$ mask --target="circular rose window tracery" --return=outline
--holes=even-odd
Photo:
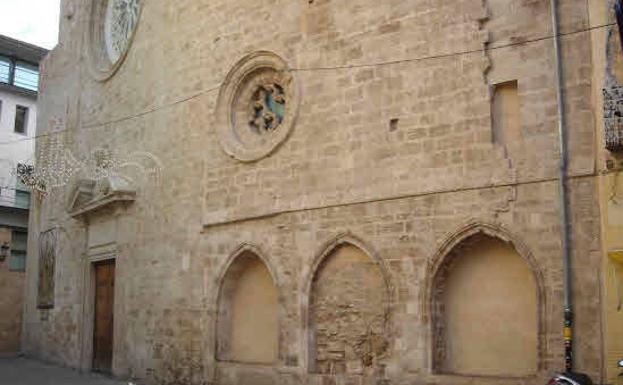
[[[139,0],[109,0],[105,20],[105,37],[106,49],[110,60],[113,64],[118,61],[127,48],[137,23],[139,12]]]
[[[91,14],[89,34],[89,57],[91,72],[96,79],[102,81],[111,77],[117,70],[124,60],[136,32],[142,7],[143,0],[92,0],[91,7]]]
[[[255,161],[267,156],[286,140],[293,126],[298,106],[298,90],[292,72],[288,70],[286,63],[278,56],[269,52],[257,52],[244,58],[231,70],[222,86],[217,107],[218,131],[222,148],[229,155],[241,161]]]

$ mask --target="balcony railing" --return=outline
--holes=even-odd
[[[20,209],[24,209],[28,210],[30,207],[30,192],[26,191],[18,190],[13,190],[11,191],[6,189],[2,189],[0,193],[0,207],[8,207]]]
[[[36,92],[38,90],[39,72],[37,66],[3,57],[0,57],[0,83],[3,83],[11,85],[24,89]]]
[[[623,87],[611,87],[603,90],[604,96],[604,110],[605,132],[605,148],[613,152],[623,151]]]

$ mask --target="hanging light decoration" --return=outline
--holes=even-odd
[[[52,188],[59,187],[66,185],[75,173],[82,168],[81,164],[65,146],[63,133],[56,132],[37,139],[38,140],[35,159],[31,159],[21,163],[16,167],[16,175],[25,186],[45,197]]]
[[[101,180],[108,177],[119,168],[123,161],[108,148],[97,148],[90,152],[89,156],[83,164],[85,166],[84,170],[89,178],[95,180]]]
[[[159,182],[163,167],[159,159],[149,152],[139,151],[121,154],[106,147],[99,147],[92,150],[84,157],[77,157],[66,147],[63,132],[56,132],[43,137],[38,144],[35,159],[20,163],[16,169],[16,175],[21,181],[25,185],[42,197],[48,196],[52,189],[65,186],[76,177],[98,181],[108,178],[114,174],[121,175],[138,184],[145,183],[149,180],[155,180]]]

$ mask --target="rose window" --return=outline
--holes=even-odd
[[[285,142],[291,133],[297,114],[299,99],[298,87],[293,72],[288,70],[286,62],[275,54],[263,50],[248,55],[234,65],[224,81],[219,94],[217,109],[217,128],[221,145],[224,151],[235,159],[247,162],[256,161],[269,155]]]
[[[94,78],[99,81],[105,81],[112,77],[121,66],[134,39],[144,4],[144,0],[90,0],[91,4],[89,24],[88,51],[89,69]]]
[[[106,51],[111,62],[114,63],[118,61],[128,47],[130,41],[138,20],[140,0],[109,0],[105,20],[105,35]]]

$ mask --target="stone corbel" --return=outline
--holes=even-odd
[[[88,179],[79,180],[75,185],[71,193],[67,210],[70,216],[76,219],[83,219],[91,215],[104,209],[109,209],[126,205],[132,202],[136,199],[136,189],[128,179],[119,175],[111,175],[99,181]]]

